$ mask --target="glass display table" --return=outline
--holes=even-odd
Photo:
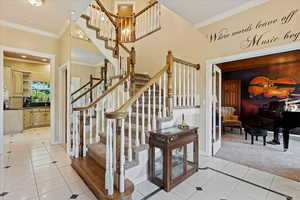
[[[197,132],[198,128],[192,127],[182,129],[177,127],[171,127],[169,128],[162,129],[155,131],[150,131],[149,146],[150,146],[149,157],[149,175],[150,181],[162,188],[168,192],[177,185],[193,174],[198,171],[198,156],[199,152],[198,143],[198,134]]]

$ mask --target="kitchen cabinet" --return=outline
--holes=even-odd
[[[25,109],[24,111],[24,115],[23,119],[24,129],[28,129],[32,127],[32,109]]]
[[[49,126],[50,124],[50,109],[48,108],[33,108],[31,109],[25,109],[24,114],[24,129],[26,129],[36,127],[40,127]]]
[[[23,72],[12,70],[12,92],[11,96],[14,97],[22,97],[23,95]]]

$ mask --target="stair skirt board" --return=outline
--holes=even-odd
[[[108,193],[107,192],[105,188],[105,170],[98,165],[92,158],[88,157],[83,157],[81,158],[72,158],[72,163],[71,165],[73,168],[79,175],[87,185],[89,188],[99,200],[130,200],[133,192],[134,190],[134,185],[130,180],[126,179],[125,184],[125,192],[123,193],[118,192],[118,190],[114,189],[114,194],[110,196],[106,194]]]

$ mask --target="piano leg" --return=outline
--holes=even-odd
[[[274,131],[273,140],[271,141],[266,142],[269,144],[276,145],[280,145],[279,137],[279,133],[281,124],[281,122],[277,120],[276,119],[273,123],[273,133]]]
[[[290,129],[288,128],[284,128],[283,135],[283,139],[284,151],[287,151],[289,147],[289,137]]]
[[[247,140],[247,131],[245,131],[245,140]]]
[[[263,139],[263,145],[266,146],[266,136],[264,136]]]

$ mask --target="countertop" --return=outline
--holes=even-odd
[[[18,109],[13,109],[7,108],[9,109],[4,109],[4,111],[8,110],[6,111],[13,110],[19,110],[34,109],[50,109],[50,106],[35,106],[31,107],[25,107]]]

